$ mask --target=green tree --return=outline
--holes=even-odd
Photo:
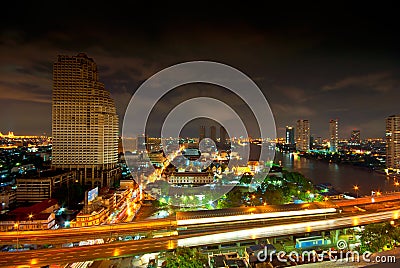
[[[201,254],[197,249],[193,249],[185,247],[178,247],[175,251],[167,254],[166,261],[166,268],[200,268],[204,267],[207,263],[207,257]]]
[[[363,251],[378,252],[382,250],[385,245],[392,244],[393,239],[392,236],[396,233],[393,226],[388,223],[379,223],[377,224],[372,224],[365,226],[365,230],[362,232],[361,241],[361,250]]]

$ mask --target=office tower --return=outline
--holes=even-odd
[[[336,119],[331,119],[329,123],[329,130],[330,148],[330,152],[337,152],[338,150],[338,120]]]
[[[210,129],[210,139],[212,139],[215,143],[216,141],[216,128],[215,126],[211,126]]]
[[[285,141],[287,145],[291,145],[295,144],[295,131],[293,127],[291,126],[286,126],[286,137]]]
[[[220,145],[222,146],[226,144],[227,137],[227,133],[224,127],[222,126],[220,126]]]
[[[199,142],[206,137],[206,127],[204,126],[200,126],[199,133]]]
[[[296,134],[296,149],[300,151],[308,151],[310,148],[310,124],[308,120],[298,120],[297,122],[295,134]]]
[[[386,165],[388,169],[395,170],[400,170],[400,115],[393,115],[386,118]]]
[[[146,151],[147,148],[146,144],[147,146],[147,139],[148,137],[146,135],[142,134],[143,135],[138,135],[137,138],[137,150],[141,152],[142,152]]]
[[[350,141],[351,145],[357,145],[361,144],[361,141],[360,130],[352,130],[351,135]]]
[[[86,186],[90,187],[111,185],[120,173],[117,167],[118,133],[118,119],[115,106],[110,94],[99,81],[96,63],[84,53],[80,53],[76,56],[70,56],[60,55],[53,66],[53,87],[52,110],[52,167],[55,169],[76,170],[79,181]]]

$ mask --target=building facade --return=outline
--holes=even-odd
[[[393,115],[386,118],[386,165],[388,169],[396,171],[400,171],[400,115]]]
[[[216,133],[216,126],[210,126],[210,139],[212,139],[215,143],[217,142]]]
[[[310,125],[309,120],[306,120],[302,119],[297,121],[295,134],[296,132],[296,149],[300,151],[308,151],[310,148]]]
[[[206,137],[206,127],[202,125],[201,127],[200,125],[199,132],[199,142]]]
[[[353,145],[360,145],[361,143],[361,139],[360,130],[352,130],[350,139],[350,143]]]
[[[338,150],[338,120],[336,119],[331,119],[329,123],[329,130],[330,148],[330,152],[337,152]]]
[[[53,168],[74,170],[77,172],[79,181],[89,187],[110,185],[118,175],[117,161],[118,157],[118,119],[115,106],[110,94],[99,81],[96,63],[84,53],[80,53],[76,56],[68,56],[60,55],[53,66],[53,87],[52,110],[52,144],[53,148],[52,163]]]
[[[208,184],[213,182],[214,178],[213,174],[209,172],[178,172],[171,174],[168,178],[168,183],[173,184],[194,184],[201,185]]]
[[[286,143],[288,145],[294,145],[295,143],[295,129],[291,126],[286,126],[285,144]]]
[[[33,176],[16,178],[16,184],[17,188],[16,193],[16,199],[17,203],[31,202],[32,203],[39,202],[53,197],[53,193],[63,185],[67,185],[74,182],[76,178],[76,173],[73,171],[57,171],[49,170],[49,171],[40,172],[40,176],[32,177]]]

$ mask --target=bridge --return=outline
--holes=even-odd
[[[0,267],[38,267],[53,263],[68,263],[80,261],[113,258],[174,249],[179,246],[196,246],[217,244],[306,233],[317,231],[326,231],[400,219],[400,193],[388,195],[383,195],[374,199],[369,198],[332,202],[325,204],[325,202],[304,204],[296,207],[289,205],[281,208],[267,207],[253,207],[241,209],[209,211],[178,214],[176,218],[146,221],[140,221],[132,223],[56,230],[15,232],[0,233],[0,244],[5,245],[10,245],[18,242],[30,244],[51,243],[56,245],[47,249],[0,253]],[[109,240],[109,243],[97,245],[77,247],[61,247],[61,244],[76,241],[92,239],[103,237],[113,237],[131,235],[139,232],[147,232],[158,233],[157,237],[128,241]]]

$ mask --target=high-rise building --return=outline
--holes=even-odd
[[[201,127],[200,125],[199,134],[199,142],[206,137],[206,128],[203,124]]]
[[[393,115],[386,118],[386,165],[388,169],[395,170],[400,170],[400,115]]]
[[[226,143],[227,139],[227,133],[224,127],[222,126],[220,126],[220,144],[222,148]]]
[[[210,129],[210,139],[212,139],[215,143],[217,139],[216,138],[216,128],[215,126],[211,126]]]
[[[295,131],[293,127],[291,126],[286,126],[286,132],[285,143],[288,145],[294,145],[295,143]]]
[[[352,130],[350,140],[351,145],[360,145],[361,143],[361,141],[360,130]]]
[[[310,125],[309,120],[298,120],[297,122],[295,134],[296,134],[296,149],[300,151],[306,151],[310,149]]]
[[[111,185],[120,173],[117,167],[118,153],[118,117],[116,113],[116,108],[110,94],[99,81],[96,63],[84,53],[80,53],[76,56],[70,56],[60,55],[53,66],[53,87],[52,110],[52,168],[57,169],[76,170],[79,181],[88,187]]]
[[[338,150],[338,120],[336,119],[331,119],[329,123],[329,130],[330,148],[330,152],[337,152]]]

